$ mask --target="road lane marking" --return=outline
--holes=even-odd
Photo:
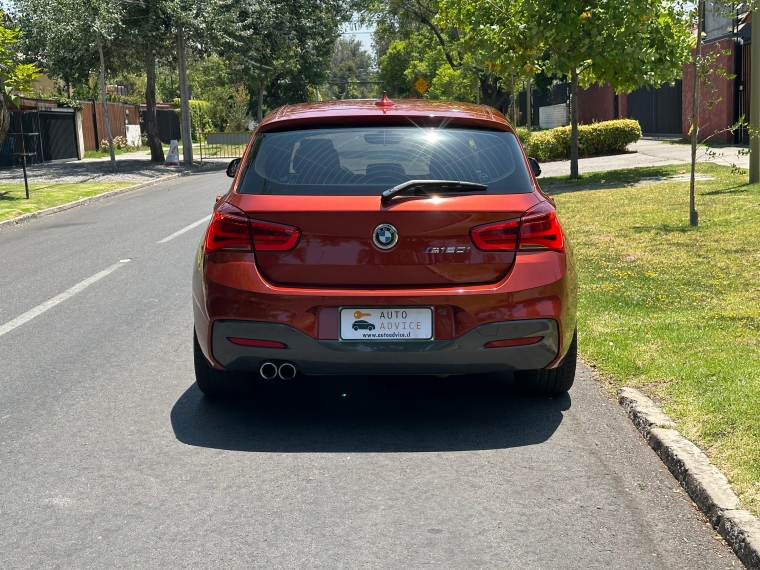
[[[162,244],[160,243],[165,243],[194,228],[200,225],[209,220],[209,215],[200,220],[189,225],[159,241],[157,243]]]
[[[123,259],[102,271],[86,279],[60,294],[37,306],[8,322],[0,326],[0,337],[31,320],[34,318],[78,293],[99,280],[105,277],[131,260]]]

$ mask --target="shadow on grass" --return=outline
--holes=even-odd
[[[684,225],[658,224],[660,225],[646,226],[633,226],[632,229],[637,232],[641,233],[648,232],[675,233],[681,233],[685,234],[698,229],[697,227],[693,227],[689,225]]]
[[[725,195],[745,193],[748,192],[747,184],[742,184],[744,185],[740,185],[722,189],[706,192],[698,192],[699,195],[706,196]]]
[[[188,445],[237,451],[295,453],[322,452],[375,452],[452,451],[498,449],[538,444],[550,438],[560,425],[571,401],[568,395],[551,399],[522,396],[511,383],[478,377],[455,377],[444,379],[412,376],[408,377],[319,377],[300,378],[287,383],[262,381],[247,393],[224,399],[207,399],[193,384],[176,402],[171,412],[171,423],[178,440]]]
[[[615,170],[586,174],[575,180],[571,180],[569,176],[551,177],[543,179],[539,178],[539,183],[544,191],[550,194],[555,194],[613,188],[629,187],[647,179],[661,178],[677,174],[679,170],[679,165],[673,166],[649,167]]]

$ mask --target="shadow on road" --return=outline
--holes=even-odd
[[[497,449],[537,444],[545,441],[555,432],[563,418],[562,412],[570,407],[570,397],[538,398],[520,395],[513,385],[479,377],[454,377],[446,379],[413,377],[367,378],[331,377],[302,379],[288,383],[262,382],[248,393],[221,400],[208,400],[193,384],[177,401],[171,412],[171,421],[177,439],[187,445],[241,451],[295,453],[308,452],[428,452]]]

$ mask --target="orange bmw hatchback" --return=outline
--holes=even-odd
[[[573,384],[576,365],[576,277],[573,253],[560,224],[553,200],[542,192],[535,177],[541,172],[536,161],[527,157],[511,125],[501,114],[486,106],[440,101],[392,101],[384,96],[381,100],[339,101],[286,106],[275,111],[259,125],[243,157],[230,163],[228,173],[235,181],[217,203],[198,252],[193,278],[195,371],[198,386],[207,396],[223,393],[226,387],[256,375],[263,378],[287,380],[299,375],[451,374],[513,373],[516,381],[543,395],[566,392]]]

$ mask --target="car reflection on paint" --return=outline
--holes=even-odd
[[[352,326],[354,331],[361,329],[372,331],[375,329],[375,325],[364,320],[356,320]]]

